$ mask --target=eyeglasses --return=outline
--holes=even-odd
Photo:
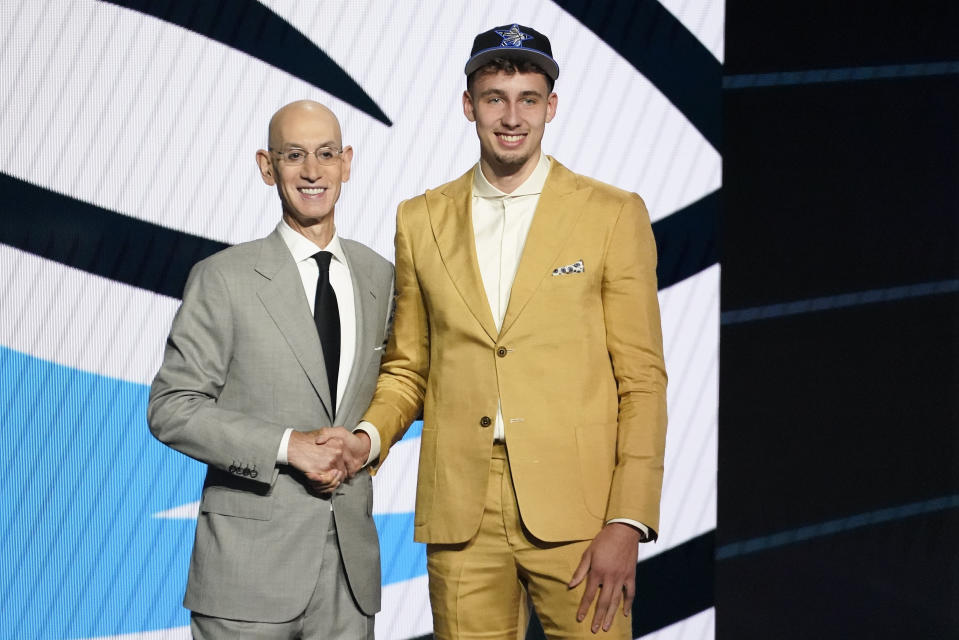
[[[327,147],[319,147],[311,153],[303,149],[293,147],[282,151],[277,151],[271,148],[270,151],[278,155],[281,161],[287,164],[296,165],[304,164],[308,155],[313,155],[321,165],[331,165],[335,163],[343,153],[343,149]]]

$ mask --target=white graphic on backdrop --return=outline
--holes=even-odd
[[[275,0],[263,2],[317,44],[358,82],[395,123],[390,128],[308,84],[247,55],[174,25],[109,4],[88,0],[67,3],[24,0],[0,6],[0,35],[6,47],[0,75],[0,171],[63,194],[149,222],[230,243],[265,235],[274,227],[279,210],[274,191],[260,184],[252,154],[265,144],[266,122],[279,105],[305,96],[327,102],[341,117],[345,138],[356,150],[353,174],[338,208],[338,230],[391,258],[396,202],[457,176],[476,160],[478,144],[461,111],[462,71],[474,34],[498,24],[525,23],[550,36],[561,70],[557,116],[547,129],[543,147],[572,169],[642,194],[655,221],[720,188],[722,159],[675,107],[611,48],[551,2],[421,2],[406,7],[386,2],[316,3]],[[143,386],[152,379],[177,301],[0,245],[0,347],[73,370]],[[670,420],[660,542],[641,546],[642,557],[658,554],[715,527],[718,360],[719,267],[714,267],[660,292],[668,373]],[[421,575],[385,585],[383,611],[377,618],[377,638],[408,638],[430,632],[425,580]],[[374,514],[400,518],[413,510],[418,437],[399,444],[375,482]],[[707,0],[663,3],[719,58],[722,51],[722,2]],[[657,638],[712,638],[712,612],[705,612],[653,635]],[[146,510],[142,517],[172,526],[195,517],[196,501],[187,499]],[[120,637],[139,640],[187,637],[181,625],[167,629],[133,629]],[[182,553],[188,555],[192,536],[186,536]]]

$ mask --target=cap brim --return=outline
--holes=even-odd
[[[466,64],[464,71],[467,76],[497,57],[506,58],[519,58],[528,60],[540,66],[547,75],[555,81],[558,77],[559,67],[555,60],[542,52],[532,49],[517,47],[495,47],[478,52],[470,58]]]

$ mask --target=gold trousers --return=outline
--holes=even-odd
[[[430,544],[427,548],[429,587],[435,638],[442,640],[494,639],[513,640],[525,638],[530,603],[535,610],[549,639],[596,639],[623,640],[631,637],[631,620],[622,615],[621,606],[609,631],[592,634],[590,630],[595,604],[582,622],[577,622],[576,615],[585,587],[585,580],[572,590],[566,587],[590,541],[547,543],[534,538],[523,526],[511,477],[505,445],[496,444],[494,449],[484,513],[479,531],[470,541],[460,544]]]

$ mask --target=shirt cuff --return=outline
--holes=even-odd
[[[641,542],[645,542],[649,541],[649,528],[645,525],[637,521],[625,518],[615,518],[608,521],[606,524],[615,523],[623,523],[632,526],[641,532]]]
[[[289,442],[293,428],[287,428],[284,432],[279,445],[276,461],[278,465],[289,465],[288,456],[288,450]]]
[[[362,421],[355,427],[353,431],[362,431],[369,436],[371,448],[368,458],[364,466],[368,466],[379,457],[381,446],[381,441],[378,431],[374,425],[366,421]]]

